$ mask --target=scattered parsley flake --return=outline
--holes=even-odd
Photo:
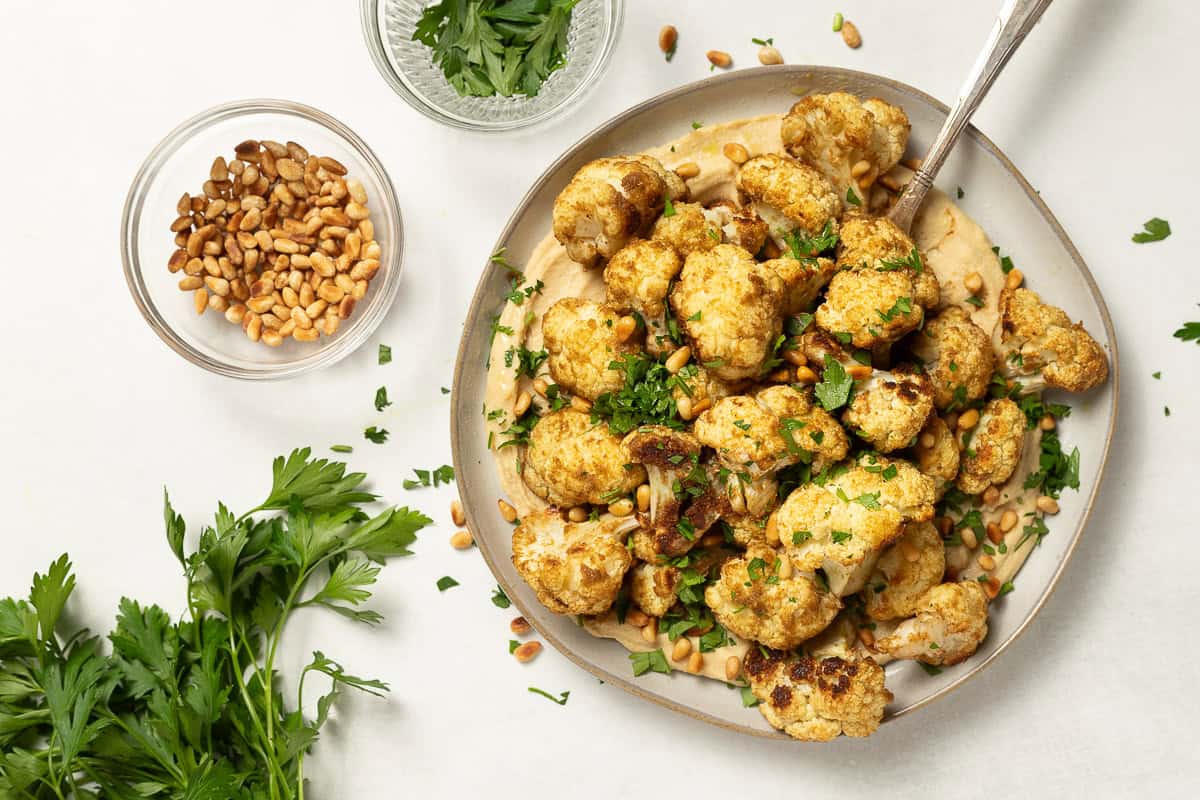
[[[353,452],[353,446],[339,444],[330,446],[330,451],[338,453],[349,453]]]
[[[568,691],[561,692],[558,698],[543,690],[535,687],[528,687],[528,691],[546,698],[560,706],[565,706],[571,692]]]
[[[848,402],[853,385],[853,380],[846,372],[843,366],[828,353],[825,357],[825,368],[821,381],[814,388],[815,395],[826,411],[832,411],[844,405]]]
[[[854,206],[861,206],[861,201],[854,191],[852,187],[847,189],[846,198],[845,197],[847,203]]]
[[[497,608],[506,609],[511,606],[511,601],[501,587],[497,585],[491,597],[491,601]]]
[[[1132,241],[1139,244],[1160,241],[1170,236],[1171,230],[1169,223],[1165,220],[1157,217],[1154,217],[1143,224],[1144,232],[1135,233],[1132,237]]]
[[[364,437],[375,444],[381,444],[385,443],[390,433],[386,429],[378,428],[375,426],[370,426],[364,430]]]
[[[661,648],[651,651],[630,653],[628,657],[631,662],[634,676],[640,676],[648,672],[657,672],[665,674],[669,674],[672,670]]]
[[[1200,322],[1192,321],[1194,322],[1186,322],[1177,330],[1173,334],[1174,337],[1186,342],[1193,341],[1200,343]]]
[[[407,479],[403,481],[403,489],[410,490],[423,487],[436,487],[440,485],[452,483],[454,479],[454,469],[449,465],[444,465],[432,470],[416,469],[412,470],[418,478],[415,480]]]
[[[383,365],[392,362],[392,351],[390,346],[382,344],[378,345],[378,364]]]
[[[449,576],[443,576],[437,580],[436,585],[440,593],[449,589],[461,585],[455,579]]]
[[[383,412],[383,409],[393,404],[389,400],[386,386],[380,386],[375,393],[374,405],[377,411]]]

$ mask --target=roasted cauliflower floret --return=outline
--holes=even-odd
[[[836,221],[841,211],[841,201],[829,181],[813,168],[785,156],[774,154],[763,154],[750,159],[740,168],[737,178],[737,186],[750,200],[750,206],[759,218],[765,222],[772,234],[781,237],[798,229],[805,235],[819,234],[832,219],[836,230]]]
[[[705,589],[705,600],[718,622],[735,635],[781,650],[790,650],[827,627],[841,608],[841,601],[831,593],[822,590],[812,576],[785,568],[781,574],[782,559],[787,556],[769,547],[751,547],[740,557],[729,560],[721,567],[720,578]]]
[[[875,640],[875,648],[896,658],[913,659],[932,665],[951,665],[959,663],[974,653],[987,634],[988,603],[985,591],[977,580],[938,584],[928,590],[918,599],[916,616],[901,622],[890,635]]]
[[[707,480],[699,463],[701,444],[691,433],[673,430],[664,426],[643,426],[626,435],[623,443],[633,463],[643,466],[648,477],[650,492],[650,508],[641,518],[642,526],[634,535],[634,549],[639,558],[654,560],[660,555],[675,556],[687,552],[695,543],[695,534],[686,535],[679,528],[681,496],[686,497],[690,488],[702,489]]]
[[[729,512],[722,516],[722,521],[728,526],[734,543],[744,548],[755,546],[767,546],[766,531],[767,517],[757,517],[746,514],[736,514]]]
[[[907,274],[913,284],[912,299],[925,310],[935,309],[940,299],[940,286],[933,271],[927,268],[913,240],[888,218],[854,214],[844,218],[840,233],[837,254],[837,265],[840,269],[891,271]]]
[[[875,620],[887,620],[913,616],[918,611],[918,602],[926,591],[941,582],[945,569],[945,547],[932,522],[908,523],[902,537],[880,556],[863,592],[865,596],[865,612]]]
[[[524,516],[513,534],[513,563],[520,575],[535,592],[540,602],[555,613],[593,615],[607,611],[614,601],[633,559],[625,545],[624,534],[638,524],[631,518],[608,517],[580,523],[566,522],[555,509],[546,509]]]
[[[793,315],[811,310],[819,293],[829,282],[837,270],[832,259],[826,258],[797,259],[788,257],[782,257],[763,262],[763,266],[773,270],[780,278],[783,283],[785,292],[784,311],[785,315]]]
[[[924,315],[923,308],[914,298],[913,282],[901,271],[879,271],[871,269],[837,271],[828,285],[824,302],[816,309],[815,320],[819,327],[832,334],[841,333],[849,334],[854,347],[869,349],[894,342],[921,325]]]
[[[844,458],[849,448],[849,441],[843,428],[829,413],[813,402],[810,394],[786,385],[776,385],[759,391],[754,395],[757,402],[778,418],[777,432],[783,439],[789,453],[795,455],[796,448],[802,451],[799,460],[811,463],[814,472],[819,472]]]
[[[825,571],[831,591],[840,596],[857,592],[863,585],[881,551],[901,536],[905,523],[927,521],[933,517],[934,482],[906,462],[876,458],[876,464],[850,466],[845,472],[828,478],[824,484],[808,483],[794,490],[775,513],[775,530],[797,570],[810,571],[820,568]]]
[[[785,148],[791,155],[820,170],[833,185],[841,199],[851,187],[859,198],[864,196],[860,180],[870,185],[874,180],[894,167],[903,155],[908,139],[910,124],[903,110],[876,98],[864,101],[847,92],[810,95],[798,101],[784,117],[781,127],[781,134]],[[852,173],[854,166],[863,160],[869,165],[869,171],[857,178]]]
[[[630,492],[646,480],[645,468],[631,463],[631,455],[619,437],[611,432],[605,423],[593,424],[589,414],[567,407],[543,416],[531,432],[524,465],[523,479],[533,492],[553,505],[606,504],[614,496]]]
[[[686,186],[675,176],[676,183],[662,166],[649,157],[640,156],[631,158],[602,158],[584,165],[556,198],[553,210],[553,233],[572,259],[585,267],[592,267],[598,259],[611,257],[633,237],[647,232],[663,209],[665,197],[686,199]]]
[[[619,315],[613,308],[576,297],[563,297],[548,309],[542,318],[542,331],[548,355],[547,364],[554,381],[571,393],[593,401],[603,393],[620,391],[624,384],[624,373],[610,368],[611,363],[625,354],[637,352],[638,346],[634,341],[620,342],[615,329]]]
[[[1001,325],[1000,348],[1003,367],[1009,376],[1018,377],[1039,376],[1041,381],[1024,381],[1027,390],[1040,389],[1042,384],[1074,392],[1085,391],[1104,382],[1108,375],[1108,362],[1102,346],[1083,328],[1082,323],[1073,323],[1062,309],[1042,302],[1035,292],[1022,288],[1002,292],[1000,302]]]
[[[633,240],[614,255],[603,270],[607,293],[607,305],[621,311],[635,311],[648,320],[662,318],[666,312],[666,300],[671,283],[682,268],[682,261],[673,248],[660,242],[640,240]]]
[[[972,431],[961,460],[960,470],[956,482],[959,489],[968,494],[979,494],[992,485],[1002,484],[1010,478],[1020,460],[1026,427],[1026,417],[1017,404],[1009,398],[998,398],[990,401],[984,406],[977,425]]]
[[[906,369],[902,365],[891,371],[874,370],[869,378],[859,384],[849,406],[843,414],[842,421],[880,452],[886,453],[909,446],[918,436],[933,411],[933,393],[928,376]]]
[[[724,242],[738,246],[756,255],[762,248],[770,233],[768,224],[759,217],[752,208],[738,208],[728,201],[720,201],[705,209],[705,217],[719,227]]]
[[[671,294],[671,305],[680,324],[690,341],[694,360],[704,364],[718,380],[733,381],[758,376],[782,327],[783,284],[777,275],[754,260],[748,252],[738,246],[722,244],[708,252],[695,252],[687,257],[679,280]]]
[[[677,402],[686,397],[693,406],[706,402],[711,404],[722,398],[736,394],[747,385],[745,381],[728,382],[718,379],[711,371],[700,364],[690,363],[676,375],[680,379],[672,389],[673,397]]]
[[[722,563],[736,554],[733,550],[720,547],[696,551],[692,556],[689,567],[683,568],[667,564],[641,563],[634,567],[630,574],[630,592],[632,601],[644,612],[655,617],[661,617],[669,611],[679,596],[679,591],[685,584],[685,569],[693,570],[696,575],[707,576]]]
[[[752,691],[761,702],[757,708],[772,726],[801,741],[828,741],[842,734],[854,737],[867,737],[879,727],[886,706],[894,697],[885,687],[885,672],[872,658],[792,656],[777,652],[762,653],[758,648],[750,648],[744,660],[744,670]]]
[[[931,414],[925,426],[918,435],[917,442],[913,449],[917,468],[924,474],[932,478],[935,483],[936,498],[940,500],[949,486],[953,484],[959,470],[960,454],[956,437],[944,420],[935,414]]]
[[[944,411],[951,406],[960,407],[983,397],[986,393],[995,365],[995,357],[990,336],[973,322],[969,314],[960,307],[951,306],[927,322],[921,334],[913,337],[911,351],[924,363],[924,367],[932,382],[935,406]]]
[[[708,208],[693,203],[673,203],[673,213],[662,215],[654,225],[651,239],[671,246],[684,258],[694,252],[710,251],[723,242],[739,246],[751,253],[757,253],[764,243],[768,234],[768,226],[749,209],[738,209],[727,203],[720,203]]]

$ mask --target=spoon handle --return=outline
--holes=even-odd
[[[887,216],[899,227],[907,232],[935,177],[975,111],[1010,58],[1049,5],[1052,0],[1005,0],[987,41],[961,88],[953,107],[921,164]]]

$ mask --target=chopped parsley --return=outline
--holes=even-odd
[[[806,541],[812,539],[812,533],[809,531],[793,531],[791,539],[793,545],[799,545]]]
[[[385,443],[390,433],[386,429],[378,428],[371,426],[364,430],[364,437],[375,444],[381,444]]]
[[[965,298],[965,302],[974,306],[981,309],[984,305],[984,301],[976,295],[971,295]]]
[[[664,210],[662,216],[665,217],[670,217],[675,216],[676,212],[670,196],[669,194],[664,194]]]
[[[497,449],[502,449],[509,446],[520,446],[528,443],[530,433],[540,419],[536,411],[531,407],[526,413],[501,432],[501,436],[506,437],[499,445]]]
[[[821,380],[814,388],[815,395],[826,411],[832,411],[843,406],[848,402],[853,385],[853,379],[849,377],[842,365],[830,355],[825,354],[825,369]]]
[[[513,275],[519,275],[523,272],[507,260],[506,253],[506,247],[501,247],[489,257],[489,262],[501,267]]]
[[[814,317],[811,313],[804,312],[788,318],[785,322],[785,333],[789,336],[799,336],[810,326],[813,321]]]
[[[523,285],[523,276],[519,274],[512,278],[509,291],[506,296],[507,300],[515,305],[519,306],[523,305],[525,301],[534,295],[542,292],[545,286],[543,281],[538,280],[533,284],[526,286]]]
[[[756,706],[761,702],[754,694],[752,690],[749,686],[740,687],[740,694],[743,707],[749,708]]]
[[[530,351],[524,345],[507,349],[504,355],[505,367],[512,368],[516,362],[517,377],[524,375],[534,377],[541,365],[545,362],[549,355],[546,350]]]
[[[835,544],[841,544],[851,539],[853,534],[847,531],[835,530],[831,532],[831,541]]]
[[[773,38],[752,38],[752,43],[757,45],[764,46],[773,45]]]
[[[1186,342],[1193,341],[1200,343],[1200,322],[1186,322],[1177,330],[1173,334],[1174,337]]]
[[[836,247],[840,238],[833,228],[833,220],[827,220],[821,232],[813,237],[805,236],[801,230],[795,229],[784,237],[792,256],[794,260],[811,261],[817,256]]]
[[[847,203],[854,206],[861,206],[861,201],[854,191],[852,187],[847,189],[846,198],[845,197]]]
[[[841,32],[844,22],[844,18],[842,13],[839,12],[834,14],[832,22],[832,32]]]
[[[1163,219],[1155,217],[1149,220],[1143,224],[1144,232],[1135,233],[1132,237],[1132,241],[1139,244],[1160,241],[1170,236],[1171,230],[1169,223]]]
[[[1001,255],[999,246],[993,246],[992,249],[993,253],[999,257],[1001,268],[1004,274],[1010,273],[1014,267],[1011,257],[1005,255]]]
[[[528,687],[528,691],[546,698],[560,706],[565,706],[570,694],[569,690],[561,692],[558,698],[543,690],[535,687]]]
[[[648,672],[657,672],[665,674],[669,674],[672,670],[661,648],[651,651],[630,653],[628,657],[632,664],[633,673],[635,677],[640,676]]]
[[[673,389],[680,388],[686,395],[692,393],[685,379],[695,371],[685,368],[675,375],[670,374],[663,363],[641,354],[624,354],[621,359],[612,361],[608,368],[624,372],[624,386],[617,392],[606,392],[597,398],[592,409],[593,419],[607,419],[611,431],[622,435],[642,425],[657,424],[677,429],[683,428],[683,424],[678,415]]]
[[[919,252],[915,246],[914,246],[907,257],[896,259],[882,259],[876,270],[884,272],[909,269],[918,274],[922,274],[924,267]]]
[[[392,351],[390,346],[382,344],[378,345],[378,364],[383,365],[392,362]]]
[[[376,410],[382,412],[384,409],[392,404],[389,400],[386,386],[380,386],[375,393],[374,404]]]
[[[872,510],[877,510],[882,507],[879,502],[880,492],[862,493],[852,500],[866,508]]]
[[[942,670],[938,666],[927,664],[923,662],[917,662],[926,673],[927,675],[934,676],[941,674]]]
[[[691,124],[692,130],[697,130],[703,127],[703,123],[694,120]]]
[[[508,643],[508,651],[510,655],[514,653],[516,649],[520,646],[520,642],[518,640],[514,640],[510,639]]]
[[[501,587],[497,585],[491,597],[491,601],[497,608],[506,609],[511,606],[511,601]]]
[[[1157,371],[1153,373],[1152,372],[1152,377],[1157,380],[1161,379],[1161,371]]]
[[[1024,483],[1025,489],[1036,489],[1042,493],[1055,498],[1059,497],[1064,488],[1079,489],[1079,477],[1080,453],[1077,446],[1069,455],[1064,453],[1057,433],[1052,430],[1044,432],[1041,441],[1041,452],[1039,458],[1039,469],[1029,474]]]
[[[423,487],[436,487],[440,485],[452,483],[454,479],[454,469],[449,465],[443,465],[433,470],[417,469],[412,470],[418,478],[415,480],[407,479],[403,481],[403,489],[410,490]]]
[[[330,451],[338,453],[349,453],[353,452],[353,447],[349,445],[343,445],[339,444],[330,446]]]
[[[959,185],[956,189],[956,195],[957,199],[962,199],[965,197],[965,193],[962,187]]]
[[[443,576],[437,580],[436,585],[439,592],[443,592],[449,589],[461,585],[455,579],[449,576]]]
[[[890,309],[886,312],[876,310],[882,321],[886,323],[891,321],[899,315],[912,313],[912,302],[910,297],[903,296],[898,298]]]

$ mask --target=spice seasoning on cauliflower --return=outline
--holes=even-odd
[[[932,665],[951,665],[959,663],[974,653],[987,634],[988,601],[985,591],[978,581],[963,581],[954,583],[943,583],[928,589],[917,601],[918,610],[915,616],[900,623],[890,635],[876,640],[874,647],[879,651],[897,658],[910,658]]]
[[[849,406],[843,414],[842,421],[880,452],[887,453],[912,445],[933,411],[933,394],[929,378],[901,364],[892,371],[875,370],[867,380],[859,383]]]
[[[1039,389],[1040,383],[1073,392],[1084,392],[1104,382],[1108,375],[1108,361],[1103,349],[1078,322],[1073,324],[1062,309],[1042,302],[1036,293],[1023,288],[1007,289],[1001,294],[1000,349],[1001,361],[1008,375],[1019,377],[1037,377],[1041,381],[1025,381],[1025,389]]]
[[[876,620],[888,620],[912,616],[917,613],[919,600],[926,591],[941,582],[945,569],[945,547],[932,522],[906,524],[903,536],[880,556],[864,588],[865,610],[870,617]]]
[[[992,485],[1003,484],[1012,474],[1020,460],[1027,418],[1015,402],[1007,398],[998,398],[990,401],[985,405],[961,459],[960,471],[956,482],[959,489],[968,494],[979,494]]]
[[[592,421],[588,414],[569,407],[544,415],[531,432],[525,458],[523,477],[530,489],[541,498],[555,506],[573,506],[587,503],[606,504],[614,498],[630,492],[646,480],[645,470],[639,465],[631,464],[631,457],[621,438],[611,432],[606,424]]]
[[[624,384],[624,376],[620,371],[612,368],[611,363],[625,354],[638,352],[638,345],[631,341],[621,342],[615,330],[616,322],[619,316],[612,308],[579,298],[566,297],[557,301],[545,314],[542,321],[542,330],[548,354],[547,362],[551,376],[562,388],[575,395],[592,400],[607,392],[619,391]]]
[[[968,313],[960,307],[955,306],[946,309],[927,321],[921,334],[913,338],[911,352],[921,360],[932,383],[935,404],[939,410],[960,408],[981,398],[986,394],[995,366],[995,355],[989,335],[975,324]]]
[[[782,155],[764,154],[750,159],[741,167],[737,177],[738,188],[749,197],[754,211],[768,226],[771,234],[781,239],[797,229],[807,235],[817,234],[840,215],[841,202],[833,187],[818,171],[807,165]]]

